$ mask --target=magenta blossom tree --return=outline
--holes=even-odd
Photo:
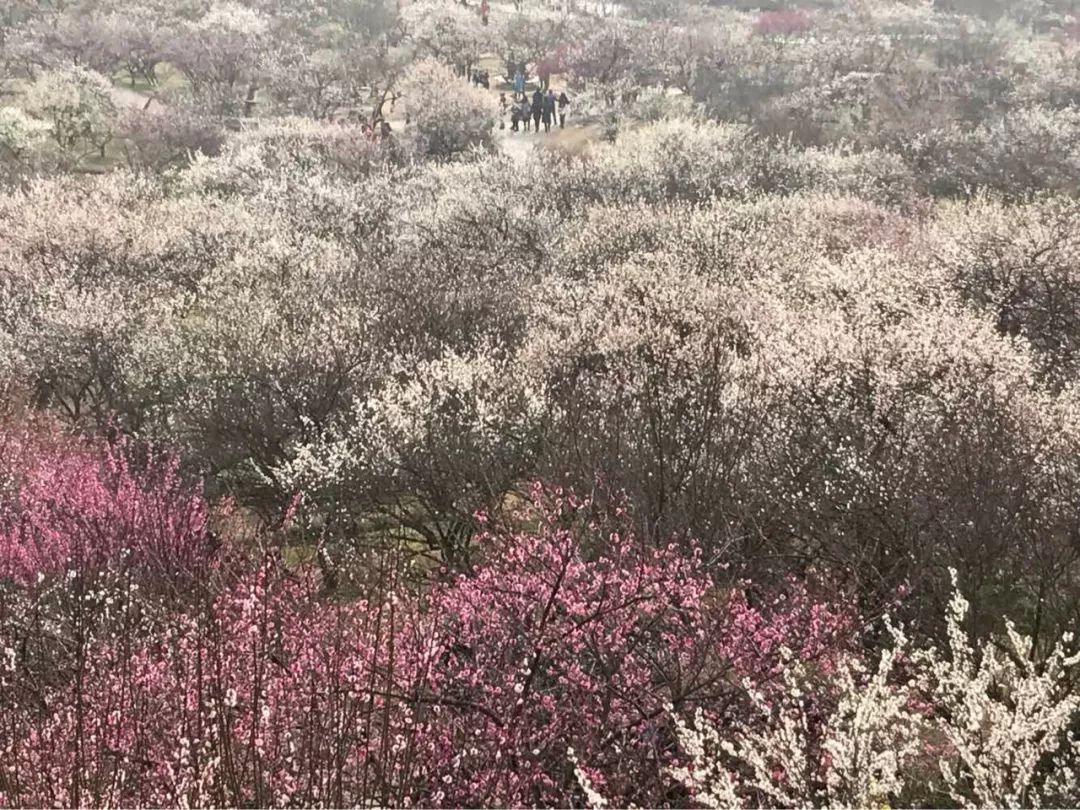
[[[138,470],[133,465],[127,441],[120,439],[113,443],[72,441],[33,452],[32,438],[7,438],[12,445],[18,440],[25,455],[14,502],[0,518],[0,578],[26,584],[63,574],[86,575],[110,569],[133,568],[146,575],[173,578],[193,575],[206,561],[209,550],[206,503],[199,487],[189,484],[179,473],[179,459],[172,455],[151,453]]]
[[[9,579],[0,612],[0,805],[340,806],[360,804],[450,806],[579,805],[585,800],[568,751],[612,801],[654,805],[685,800],[685,792],[667,773],[680,754],[668,706],[723,719],[736,710],[745,678],[763,687],[774,680],[785,654],[827,660],[844,642],[854,622],[842,610],[816,607],[801,588],[751,608],[744,589],[718,586],[694,546],[656,545],[635,535],[626,509],[535,486],[511,519],[497,522],[479,514],[475,568],[416,586],[387,568],[382,592],[344,599],[313,566],[286,566],[274,543],[262,543],[263,555],[200,555],[207,509],[195,491],[182,485],[172,461],[133,467],[123,446],[108,446],[99,457],[82,447],[27,476],[8,522]],[[34,598],[41,585],[78,563],[84,571],[192,571],[201,564],[185,598],[155,599],[124,576],[106,586],[84,574],[71,580],[89,600]]]

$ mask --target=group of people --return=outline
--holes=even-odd
[[[511,131],[518,132],[523,127],[526,132],[530,131],[530,122],[537,133],[542,125],[546,134],[550,132],[552,124],[557,121],[560,128],[564,128],[569,99],[564,90],[557,97],[549,87],[546,94],[538,88],[532,95],[531,100],[524,91],[522,82],[518,82],[519,75],[515,79],[515,92],[512,104],[507,101],[505,93],[500,94],[500,101],[504,114],[509,105],[510,111]]]
[[[489,71],[478,69],[471,72],[471,81],[474,86],[490,89],[490,76]]]

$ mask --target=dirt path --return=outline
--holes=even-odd
[[[117,109],[143,109],[149,106],[161,105],[160,101],[153,97],[127,87],[114,83],[111,88],[111,94],[112,100]]]
[[[577,125],[568,120],[566,128],[553,127],[550,133],[522,132],[512,132],[507,124],[507,129],[496,131],[496,139],[504,153],[511,157],[522,157],[537,149],[557,149],[570,152],[577,152],[586,149],[589,144],[596,142],[599,136],[598,128],[591,125]]]
[[[520,130],[516,132],[511,130],[509,111],[500,119],[502,129],[497,122],[495,131],[496,141],[506,155],[513,157],[523,156],[539,147],[573,149],[580,148],[596,137],[595,127],[583,125],[576,120],[572,94],[571,103],[565,129],[561,129],[554,125],[550,133]],[[477,68],[488,70],[490,78],[489,94],[497,101],[501,93],[505,93],[508,100],[513,99],[513,89],[505,80],[503,62],[493,55],[483,58]],[[558,75],[551,77],[551,85],[556,95],[568,88],[565,79]],[[538,85],[534,76],[525,87],[526,96],[530,97]]]

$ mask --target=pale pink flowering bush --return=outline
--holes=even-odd
[[[753,28],[755,33],[764,36],[789,36],[801,34],[810,30],[812,26],[812,18],[807,12],[797,9],[784,9],[762,12],[754,23]]]

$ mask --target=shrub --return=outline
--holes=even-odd
[[[115,112],[108,81],[102,75],[84,68],[74,67],[42,73],[28,89],[24,102],[26,110],[48,126],[50,137],[55,143],[67,165],[74,165],[88,157],[103,153],[105,146],[113,137]]]
[[[223,130],[210,119],[156,105],[145,109],[124,111],[118,118],[118,133],[122,139],[128,165],[135,170],[158,172],[187,165],[196,153],[214,157],[219,153],[225,139]]]
[[[176,457],[152,455],[136,468],[124,439],[111,443],[70,441],[36,446],[34,435],[5,435],[6,452],[15,451],[20,461],[15,470],[17,495],[6,505],[0,530],[0,579],[26,586],[61,576],[93,578],[122,571],[144,581],[187,582],[201,570],[208,560],[207,509],[199,489],[186,483],[180,475]]]
[[[827,684],[813,678],[796,657],[791,659],[783,677],[786,688],[780,699],[768,700],[750,690],[763,722],[745,721],[727,729],[710,725],[699,711],[694,728],[677,720],[680,740],[689,762],[672,770],[704,807],[754,806],[760,801],[782,806],[856,806],[952,802],[961,807],[1017,807],[1074,804],[1080,796],[1080,786],[1074,770],[1080,750],[1073,730],[1080,708],[1074,675],[1080,662],[1071,634],[1066,634],[1041,662],[1032,661],[1032,640],[1019,634],[1008,621],[1004,638],[975,647],[963,627],[969,605],[956,590],[947,611],[948,649],[944,653],[933,647],[912,649],[903,633],[890,626],[893,642],[874,663],[857,657],[844,659]],[[928,787],[923,784],[937,763],[942,781]]]
[[[437,158],[454,157],[475,148],[494,150],[493,129],[498,110],[497,105],[490,95],[471,85],[467,85],[449,69],[433,60],[426,60],[413,66],[403,79],[401,90],[409,115],[409,134],[416,140],[420,151]]]

